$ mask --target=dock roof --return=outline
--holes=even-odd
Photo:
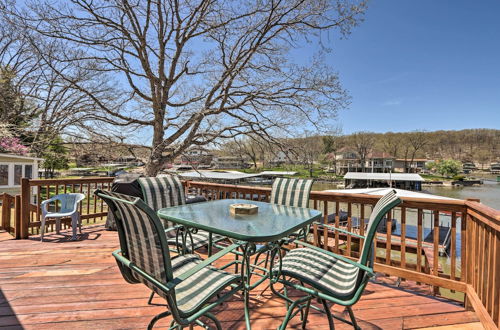
[[[178,175],[185,178],[201,178],[223,180],[239,180],[253,177],[266,176],[275,176],[290,175],[294,175],[298,172],[274,171],[264,171],[260,173],[244,173],[237,171],[189,171],[179,173]]]
[[[386,195],[390,191],[395,189],[397,196],[402,197],[423,198],[432,199],[453,200],[457,200],[457,199],[441,196],[430,194],[412,191],[408,190],[391,188],[363,188],[361,189],[352,189],[330,190],[323,190],[326,192],[354,194],[365,194],[378,196],[382,196]]]
[[[239,180],[252,177],[260,176],[260,173],[256,174],[251,174],[233,171],[228,172],[206,171],[187,171],[189,172],[184,172],[177,174],[180,176],[186,178],[204,178],[208,179],[229,180]]]
[[[259,174],[259,175],[266,176],[278,176],[287,175],[292,176],[296,174],[297,174],[297,172],[291,171],[264,171],[260,173]]]

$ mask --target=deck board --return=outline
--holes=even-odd
[[[119,246],[116,233],[107,231],[101,226],[84,227],[84,233],[79,241],[68,241],[70,234],[64,235],[49,234],[43,243],[38,241],[36,236],[28,240],[11,240],[6,232],[0,232],[0,328],[22,329],[144,329],[152,317],[162,311],[163,307],[147,306],[148,289],[142,285],[129,285],[122,278],[110,253]],[[460,304],[436,297],[429,296],[429,288],[404,281],[404,288],[393,287],[391,278],[381,278],[379,283],[370,282],[362,298],[353,308],[360,326],[365,329],[413,329],[427,327],[455,327],[462,326],[476,329],[480,324],[475,314],[465,310]],[[252,325],[254,329],[275,329],[281,322],[286,312],[284,302],[272,295],[265,283],[250,293]],[[225,329],[244,329],[243,303],[239,294],[214,311]],[[307,329],[326,329],[327,319],[319,312],[311,312]],[[290,328],[300,328],[300,320],[297,316],[290,323]],[[335,306],[332,312],[341,316],[345,311],[339,306]],[[169,326],[170,318],[157,323],[158,328]],[[346,325],[336,322],[336,329],[351,329]]]

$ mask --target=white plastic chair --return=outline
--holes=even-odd
[[[56,219],[56,231],[59,235],[60,227],[60,219],[66,217],[71,217],[72,221],[72,240],[76,240],[76,227],[78,226],[81,235],[81,220],[80,215],[78,211],[78,206],[79,202],[85,198],[85,195],[80,193],[69,193],[67,194],[60,194],[42,202],[41,205],[42,212],[41,229],[41,241],[43,241],[44,232],[45,228],[45,222],[47,218],[52,218]],[[48,204],[59,200],[60,204],[60,209],[55,212],[49,212],[47,208]]]

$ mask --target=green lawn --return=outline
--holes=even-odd
[[[421,174],[419,175],[427,181],[450,181],[453,179],[449,178],[446,178],[438,175],[428,174]]]

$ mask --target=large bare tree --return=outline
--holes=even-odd
[[[309,122],[318,127],[334,116],[336,111],[346,105],[348,99],[338,80],[338,75],[317,55],[310,61],[293,61],[291,53],[301,42],[329,38],[331,33],[347,34],[359,21],[365,9],[365,2],[361,0],[254,0],[239,1],[223,0],[73,0],[55,2],[27,1],[21,6],[4,6],[4,10],[12,22],[29,28],[35,45],[41,41],[61,43],[63,52],[47,54],[40,50],[47,63],[68,63],[75,69],[108,74],[108,80],[100,83],[117,89],[116,101],[121,107],[109,107],[93,94],[88,85],[74,80],[72,74],[61,72],[54,65],[53,69],[76,88],[88,94],[99,106],[99,113],[93,113],[95,118],[112,125],[139,127],[150,136],[151,152],[146,168],[147,175],[155,175],[165,161],[171,160],[193,145],[205,145],[222,138],[231,138],[252,133],[267,137],[280,131]]]
[[[407,133],[408,144],[410,145],[411,149],[411,157],[409,165],[409,172],[413,172],[412,166],[417,155],[429,142],[428,138],[425,132],[416,130],[408,134]],[[406,158],[405,161],[406,163]]]
[[[351,144],[354,148],[358,154],[359,160],[361,167],[362,172],[365,172],[366,162],[370,154],[373,150],[374,145],[375,141],[374,134],[370,132],[362,131],[354,133],[350,136]]]
[[[329,163],[329,168],[333,163],[334,169],[334,173],[337,174],[337,156],[340,149],[344,147],[345,143],[345,139],[341,136],[341,132],[340,128],[332,132],[328,135],[322,137],[323,147],[323,153],[325,153]]]
[[[397,158],[401,148],[401,138],[402,140],[401,134],[392,132],[387,132],[382,135],[380,139],[381,141],[381,146],[383,151],[387,153],[391,156]]]

